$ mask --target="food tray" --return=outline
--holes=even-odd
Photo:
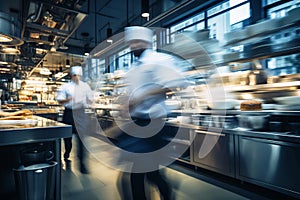
[[[34,119],[26,119],[22,120],[0,120],[0,125],[36,125],[38,121]]]

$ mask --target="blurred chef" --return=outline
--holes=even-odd
[[[134,121],[135,125],[129,128],[131,132],[122,134],[118,139],[117,145],[126,151],[138,154],[150,154],[164,147],[167,143],[161,137],[164,132],[164,121],[169,111],[165,103],[166,97],[166,93],[170,91],[175,91],[179,88],[183,88],[187,86],[187,82],[176,67],[176,58],[168,54],[156,52],[152,49],[153,35],[153,31],[149,28],[138,26],[125,27],[125,40],[129,45],[136,59],[132,67],[125,75],[125,82],[127,83],[126,96],[122,98],[124,109]],[[130,174],[131,187],[133,199],[138,200],[146,199],[144,182],[144,178],[157,186],[164,200],[171,199],[171,189],[161,175],[159,171],[159,167],[160,161],[150,159],[146,156],[132,156],[138,160],[131,160],[132,164],[132,170]],[[143,163],[152,163],[158,163],[156,168],[143,170]],[[162,127],[161,129],[153,130],[157,127]],[[125,156],[124,160],[129,159]],[[148,127],[150,126],[154,127],[154,129]],[[161,158],[166,155],[160,155]],[[150,125],[155,122],[155,125]]]
[[[80,165],[79,166],[81,173],[89,173],[85,163],[86,155],[87,152],[78,134],[83,132],[83,134],[86,129],[87,123],[88,122],[87,117],[85,113],[85,108],[87,108],[89,104],[93,103],[93,98],[92,91],[89,85],[81,80],[82,72],[82,66],[74,66],[70,69],[71,81],[65,84],[59,89],[57,93],[56,100],[65,107],[63,117],[63,123],[68,124],[72,126],[73,133],[77,136],[78,142],[77,157],[78,155]],[[65,161],[68,162],[72,147],[72,137],[68,138],[64,138],[65,149],[64,156]]]

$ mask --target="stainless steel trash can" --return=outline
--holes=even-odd
[[[55,174],[57,162],[51,161],[52,162],[36,164],[24,167],[25,166],[21,166],[17,169],[14,169],[15,180],[16,188],[18,195],[19,200],[52,200],[56,198],[54,198],[55,184]]]

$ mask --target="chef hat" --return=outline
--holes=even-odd
[[[125,41],[128,42],[132,40],[140,40],[145,41],[151,43],[152,43],[153,39],[153,31],[150,29],[145,27],[139,26],[133,26],[129,27],[125,27]]]
[[[74,74],[82,76],[82,67],[80,66],[75,66],[71,67],[70,74],[72,75],[76,75]]]

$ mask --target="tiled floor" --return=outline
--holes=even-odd
[[[90,173],[88,174],[81,174],[78,168],[78,163],[74,154],[75,150],[73,148],[71,156],[71,162],[68,164],[63,161],[62,180],[62,200],[81,200],[85,199],[90,200],[131,200],[130,191],[128,179],[126,177],[121,177],[121,174],[117,171],[109,168],[105,166],[100,162],[90,156],[88,164]],[[180,170],[180,165],[172,165],[177,169],[171,168],[167,168],[162,171],[167,181],[172,187],[174,192],[174,200],[199,200],[197,199],[205,200],[228,199],[232,200],[255,199],[266,199],[247,191],[238,188],[234,189],[225,189],[226,187],[216,186],[220,184],[213,184],[208,181],[204,181],[195,176],[191,175],[196,172],[187,173],[183,172],[187,169]],[[160,200],[159,196],[156,190],[153,186],[147,186],[147,194],[151,200]],[[121,186],[121,180],[123,180],[122,184]]]
[[[80,200],[84,199],[93,200],[107,200],[130,199],[129,188],[129,181],[126,185],[122,193],[119,189],[120,188],[120,173],[105,166],[96,160],[90,159],[89,166],[90,174],[81,174],[78,170],[76,163],[76,161],[71,161],[71,169],[65,169],[65,163],[64,165],[62,175],[62,200]],[[169,168],[162,170],[169,184],[171,184],[174,191],[176,200],[199,199],[210,200],[221,199],[242,200],[247,198],[203,181],[188,175],[181,173]],[[147,194],[153,199],[159,199],[158,193],[157,193],[155,188],[151,186],[147,188]],[[126,191],[126,186],[128,187]]]

